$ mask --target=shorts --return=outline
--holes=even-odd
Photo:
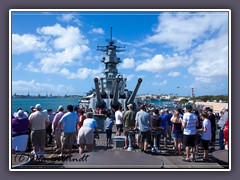
[[[188,147],[195,147],[196,143],[196,135],[183,135],[183,141],[185,146]]]
[[[123,132],[123,124],[116,124],[117,130],[117,132]]]
[[[42,130],[32,130],[30,135],[31,137],[32,145],[35,146],[45,146],[46,140],[46,130],[44,129]]]
[[[79,131],[77,140],[77,144],[81,144],[86,145],[84,144],[90,145],[94,144],[94,133],[93,129],[84,127],[81,127]]]
[[[201,143],[204,150],[209,150],[209,142],[211,141],[202,139],[201,142],[203,143]]]
[[[74,132],[62,132],[61,138],[61,142],[63,147],[68,146],[70,146],[71,147],[74,143],[76,139],[76,133]]]
[[[112,136],[112,129],[106,129],[106,136],[107,140],[111,140]]]
[[[129,132],[134,133],[134,134],[136,133],[132,130],[128,128],[126,129],[124,129],[124,136],[128,136],[129,134]],[[133,128],[132,127],[132,129],[133,129]]]
[[[199,145],[201,141],[201,135],[200,134],[196,134],[196,145]]]
[[[150,131],[145,131],[147,132],[140,132],[140,142],[150,142],[151,136],[151,135]]]
[[[167,137],[167,130],[164,129],[163,134],[162,132],[162,137],[165,138]]]
[[[183,138],[183,134],[172,134],[172,137],[175,139],[182,139]]]

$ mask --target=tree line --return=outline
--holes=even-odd
[[[222,101],[223,102],[227,102],[229,101],[229,97],[225,95],[219,95],[215,96],[211,95],[206,95],[202,96],[198,96],[193,98],[189,98],[181,99],[179,103],[182,104],[184,104],[188,102],[189,101],[198,101],[196,100],[205,102],[209,101],[211,102],[215,101],[218,102]]]

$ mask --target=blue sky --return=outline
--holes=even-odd
[[[228,95],[228,76],[229,66],[228,51],[228,12],[177,12],[145,11],[105,12],[99,11],[85,12],[67,11],[49,11],[12,11],[11,19],[12,49],[12,93],[23,94],[59,95],[72,94],[83,95],[95,86],[93,82],[94,77],[101,77],[104,67],[101,61],[104,54],[97,50],[97,45],[106,45],[106,39],[110,37],[110,27],[113,27],[113,37],[116,41],[116,45],[125,46],[125,52],[117,53],[123,62],[118,65],[118,69],[127,79],[127,89],[133,90],[140,76],[143,80],[138,93],[143,94],[178,94],[182,96],[191,95],[191,88],[194,88],[196,96],[205,95]]]

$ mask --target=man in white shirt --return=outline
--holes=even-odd
[[[32,113],[31,114],[29,117],[31,132],[31,140],[33,145],[34,151],[34,158],[37,159],[38,159],[38,154],[40,149],[41,156],[40,154],[40,158],[44,158],[44,152],[46,140],[46,129],[49,123],[49,119],[47,113],[44,113],[42,110],[42,106],[39,104],[38,103],[35,107],[36,111]]]
[[[122,107],[121,106],[117,109],[119,110],[115,112],[115,116],[117,131],[116,136],[120,136],[123,131],[123,118]]]
[[[198,120],[196,116],[192,112],[191,114],[192,106],[189,104],[188,103],[185,107],[185,112],[183,116],[183,118],[182,125],[184,129],[183,134],[183,141],[186,148],[186,159],[185,157],[184,161],[190,161],[190,148],[192,148],[193,157],[193,161],[196,161],[195,157],[196,149],[195,143],[196,139],[196,132],[197,120]]]

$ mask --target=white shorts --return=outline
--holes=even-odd
[[[78,133],[77,143],[80,144],[93,144],[94,142],[94,133],[93,129],[89,128],[81,127]]]

